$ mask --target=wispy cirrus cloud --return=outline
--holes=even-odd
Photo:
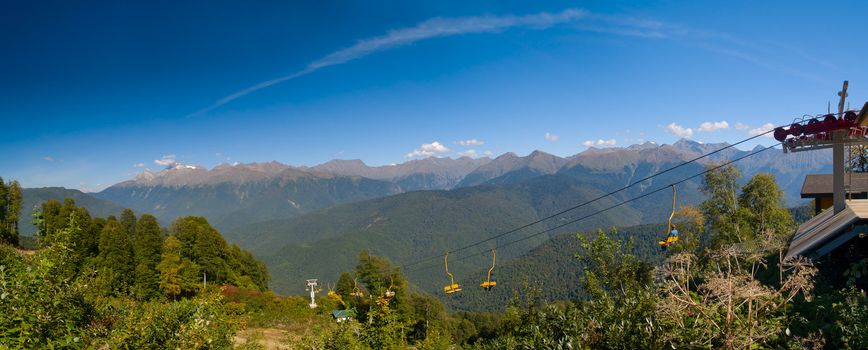
[[[495,33],[514,28],[543,29],[558,25],[571,24],[575,30],[629,37],[678,40],[707,51],[729,56],[777,72],[810,80],[817,81],[819,77],[782,65],[773,58],[769,58],[768,43],[759,44],[739,39],[724,33],[717,33],[649,19],[617,14],[597,14],[581,9],[571,8],[558,12],[543,12],[525,15],[490,15],[446,18],[440,17],[423,21],[414,26],[391,30],[384,35],[361,39],[351,46],[332,52],[310,63],[303,68],[291,74],[258,83],[221,98],[208,106],[188,115],[192,117],[204,114],[241,97],[265,88],[313,73],[323,68],[342,64],[368,56],[372,54],[425,40],[469,34]],[[777,47],[813,62],[820,62],[829,67],[835,66],[808,55],[801,48],[775,42]]]
[[[544,138],[549,141],[555,142],[559,140],[560,136],[558,135],[552,134],[548,132],[547,131],[544,135]]]
[[[203,114],[250,93],[290,80],[309,74],[326,67],[341,64],[367,56],[373,53],[414,43],[422,40],[466,34],[497,32],[516,27],[522,27],[542,29],[555,25],[573,21],[589,16],[589,12],[579,9],[568,9],[557,13],[544,12],[536,14],[520,16],[509,15],[501,16],[480,16],[449,18],[435,18],[424,21],[412,27],[398,29],[390,31],[384,35],[361,40],[354,45],[331,53],[309,64],[303,69],[292,74],[261,82],[222,98],[209,106],[189,115],[189,117]]]
[[[484,144],[484,142],[480,140],[476,139],[467,139],[469,140],[464,140],[456,141],[457,144],[461,146],[479,146]]]
[[[461,157],[470,157],[472,158],[477,156],[478,154],[478,152],[474,149],[471,149],[457,153]]]
[[[615,139],[611,139],[607,140],[600,139],[596,141],[590,140],[583,142],[583,146],[588,147],[595,147],[593,146],[602,147],[608,147],[613,146],[617,143]]]

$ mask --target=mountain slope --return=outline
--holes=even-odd
[[[540,154],[524,157],[507,154],[478,169],[474,174],[488,174],[486,182],[497,184],[468,187],[445,192],[410,193],[336,207],[291,220],[266,222],[241,228],[234,235],[250,237],[248,247],[267,261],[278,276],[274,284],[279,292],[289,292],[293,281],[312,274],[328,280],[340,272],[351,268],[355,254],[362,249],[370,249],[403,264],[419,256],[429,256],[541,218],[633,183],[698,156],[698,152],[708,152],[725,147],[725,144],[706,145],[685,141],[674,145],[647,145],[640,147],[608,149],[592,149],[566,159]],[[610,211],[555,231],[560,232],[661,222],[669,214],[672,195],[668,185],[678,183],[678,206],[697,204],[704,199],[700,191],[703,177],[698,176],[684,183],[680,180],[702,173],[710,162],[750,153],[728,148],[701,163],[689,163],[631,187],[612,196],[544,224],[550,227],[633,198],[645,196],[640,200],[614,208]],[[769,150],[739,162],[746,178],[758,171],[771,171],[795,177],[802,173],[797,165],[789,164],[793,159],[781,157],[777,150]],[[525,252],[541,240],[533,239],[500,253],[502,263]],[[439,277],[415,275],[410,270],[409,275],[419,279],[418,284],[427,290],[436,291]],[[537,163],[534,168],[555,174],[522,177],[531,158],[551,160]],[[485,260],[466,262],[454,262],[456,266],[480,264],[484,266]],[[466,213],[481,213],[486,215],[470,217]],[[541,228],[520,233],[527,235]],[[663,189],[653,195],[648,192]]]
[[[541,175],[553,174],[566,164],[568,160],[537,150],[524,157],[519,157],[515,153],[509,152],[498,157],[488,163],[481,166],[472,172],[466,175],[464,179],[456,187],[468,187],[483,184],[500,184],[517,182]]]
[[[339,206],[290,220],[258,224],[240,229],[250,238],[242,244],[267,262],[273,274],[272,287],[283,293],[297,293],[296,280],[315,277],[333,281],[340,272],[351,269],[359,250],[368,249],[402,264],[425,256],[440,255],[443,251],[488,237],[548,215],[569,205],[598,196],[602,193],[582,181],[566,176],[550,175],[509,186],[479,186],[449,191],[426,191],[409,193]],[[615,224],[632,225],[641,222],[643,214],[625,206],[616,211],[611,211],[555,231],[608,227]],[[615,203],[613,199],[606,199],[570,213],[561,220],[555,220],[523,230],[490,243],[502,243],[526,236],[564,222],[568,219],[585,215]],[[511,246],[499,254],[504,262],[547,240],[548,234],[543,234]],[[430,291],[438,290],[440,272],[434,278],[430,274],[408,271],[409,275],[417,279],[419,285]],[[467,268],[480,262],[472,260],[466,261],[454,261],[456,269]],[[442,260],[436,258],[429,262],[438,267]]]
[[[292,217],[340,203],[362,200],[399,193],[399,187],[389,182],[358,177],[341,176],[290,167],[273,162],[232,166],[222,165],[210,170],[197,167],[180,167],[156,173],[144,173],[135,180],[114,185],[95,195],[100,198],[123,204],[139,211],[154,213],[161,221],[171,222],[175,217],[191,215],[207,217],[212,224],[220,230],[264,220]]]
[[[477,311],[500,311],[505,309],[514,296],[526,297],[532,290],[545,300],[577,300],[583,297],[581,283],[584,265],[574,256],[582,251],[581,242],[576,233],[566,233],[555,236],[522,255],[496,266],[493,273],[497,281],[497,287],[487,291],[478,286],[486,275],[488,269],[482,266],[464,275],[459,282],[466,287],[461,293],[442,299],[452,310]],[[662,259],[663,253],[655,243],[666,225],[650,224],[604,231],[610,237],[628,242],[632,240],[635,255],[649,263],[657,263]],[[577,234],[592,240],[596,232],[592,230]]]
[[[430,157],[429,158],[412,160],[401,164],[373,167],[368,166],[360,160],[333,160],[323,164],[312,167],[313,170],[346,176],[359,176],[374,179],[390,181],[400,186],[403,191],[446,189],[454,188],[465,176],[481,166],[487,164],[492,160],[488,158],[477,158],[461,157],[457,159]]]
[[[32,219],[31,215],[34,209],[40,207],[43,202],[48,200],[53,199],[63,202],[65,198],[71,198],[75,201],[77,206],[87,208],[88,212],[93,216],[106,217],[110,215],[119,215],[125,208],[113,202],[93,197],[89,194],[73,189],[68,189],[60,187],[47,187],[45,188],[24,188],[22,191],[23,199],[21,217],[19,221],[19,228],[21,235],[27,236],[31,236],[36,233],[36,229],[32,224]]]

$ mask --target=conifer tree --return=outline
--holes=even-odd
[[[120,218],[120,223],[131,242],[136,243],[136,236],[137,220],[134,212],[131,209],[127,208],[122,211]]]
[[[22,195],[20,186],[17,181],[12,181],[7,184],[4,183],[2,178],[0,178],[0,243],[7,243],[17,245],[19,236],[18,229],[18,221],[20,217],[20,213],[22,202]]]
[[[8,203],[7,205],[8,190],[2,177],[0,177],[0,223],[4,223],[6,215],[7,209]],[[0,225],[0,232],[2,232],[3,227]]]
[[[162,292],[170,298],[175,299],[181,292],[181,278],[180,274],[181,266],[181,257],[180,253],[181,243],[178,239],[173,236],[169,236],[164,242],[161,256],[161,260],[157,268],[160,274],[159,282],[159,286]]]
[[[204,278],[202,268],[195,262],[182,256],[180,268],[180,281],[182,295],[193,295],[199,292],[203,284]],[[209,281],[213,281],[212,279],[208,279]]]
[[[351,274],[347,272],[342,272],[338,279],[336,283],[335,292],[346,298],[350,296],[353,291],[354,287],[354,280]]]
[[[18,230],[18,222],[20,217],[20,213],[22,205],[23,197],[20,185],[18,181],[14,180],[9,188],[9,195],[7,213],[7,220],[10,231],[16,243],[17,243],[19,233]]]
[[[229,280],[230,272],[228,268],[226,259],[229,255],[228,246],[220,233],[205,221],[200,228],[199,234],[193,247],[193,254],[195,257],[195,261],[207,275],[209,280],[219,283]]]
[[[155,217],[151,215],[145,214],[138,221],[135,228],[136,238],[134,249],[136,265],[135,276],[135,291],[137,296],[141,299],[151,299],[159,293],[160,285],[160,272],[157,267],[161,260],[161,252],[163,245],[163,240],[159,225]]]
[[[116,292],[124,292],[128,290],[134,275],[134,256],[132,244],[120,224],[115,220],[108,220],[101,233],[99,243],[99,264],[104,274],[105,281],[112,290]]]

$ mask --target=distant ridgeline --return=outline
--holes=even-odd
[[[124,207],[154,215],[163,226],[188,216],[204,217],[231,242],[236,243],[266,262],[275,279],[268,285],[280,294],[302,293],[301,281],[308,278],[333,280],[355,264],[355,256],[363,248],[401,264],[488,237],[597,197],[706,153],[721,150],[702,161],[718,162],[750,154],[723,144],[702,144],[684,139],[671,145],[643,144],[620,148],[590,149],[564,159],[538,150],[524,157],[509,152],[496,158],[425,158],[392,166],[370,167],[359,161],[334,161],[315,167],[294,167],[274,162],[216,166],[212,169],[186,165],[155,172],[144,172],[134,180],[116,184],[99,193],[90,194],[61,188],[23,189],[24,204],[19,225],[23,235],[31,234],[30,209],[50,198],[72,198],[96,216],[120,215]],[[533,237],[498,251],[498,263],[503,265],[565,232],[583,232],[661,222],[669,213],[669,193],[658,193],[545,234]],[[784,158],[765,151],[736,163],[743,175],[738,180],[741,184],[758,172],[770,172],[780,184],[790,205],[797,203],[798,190],[805,172],[821,172],[831,166],[823,152],[799,153]],[[704,171],[706,163],[690,163],[573,211],[561,220],[580,217]],[[442,266],[419,271],[406,271],[408,277],[425,291],[438,291],[443,275]],[[699,178],[678,185],[679,204],[698,204],[705,199]],[[449,266],[464,275],[480,273],[490,262],[485,257],[463,259],[457,254]],[[561,222],[549,221],[503,238],[511,239],[554,227]],[[229,280],[228,274],[212,267],[206,273],[208,279]]]
[[[620,148],[589,149],[568,157],[560,157],[537,150],[523,157],[509,152],[494,158],[436,158],[414,159],[401,164],[382,166],[369,166],[359,160],[335,160],[313,167],[299,167],[278,163],[222,164],[210,169],[198,166],[183,164],[156,172],[145,171],[134,179],[113,185],[98,193],[87,194],[88,204],[81,194],[69,193],[57,198],[73,197],[79,204],[89,208],[94,215],[108,215],[95,212],[90,205],[108,210],[111,203],[143,213],[155,215],[161,223],[169,223],[181,216],[204,216],[230,240],[244,245],[246,238],[245,226],[276,220],[286,220],[338,205],[422,190],[451,190],[481,185],[508,186],[550,175],[576,178],[601,191],[613,186],[619,187],[654,172],[713,151],[721,151],[703,160],[690,170],[701,169],[710,162],[718,162],[739,157],[752,152],[729,148],[727,143],[703,144],[688,140],[682,140],[670,145],[647,143]],[[825,152],[798,153],[783,158],[772,152],[765,152],[736,163],[745,181],[756,172],[772,172],[785,191],[785,199],[791,206],[800,203],[799,192],[805,173],[827,171],[832,166]],[[689,189],[684,192],[686,200],[696,192]]]
[[[183,217],[176,220],[169,230],[160,227],[154,216],[146,214],[137,217],[130,208],[123,210],[119,219],[114,216],[92,218],[87,209],[77,206],[73,199],[67,197],[63,203],[52,199],[43,202],[34,220],[40,245],[50,244],[61,231],[69,233],[73,252],[72,266],[82,274],[92,271],[97,271],[97,281],[113,294],[129,294],[145,300],[163,295],[170,298],[195,295],[205,282],[211,284],[228,284],[250,289],[264,291],[268,289],[268,271],[264,264],[255,259],[252,254],[235,245],[229,246],[220,233],[201,217]]]

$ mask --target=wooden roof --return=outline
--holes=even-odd
[[[833,181],[832,174],[810,174],[805,177],[801,191],[801,198],[814,198],[823,195],[831,195],[833,192],[832,186]],[[844,176],[845,185],[850,185],[849,193],[861,193],[868,192],[868,173],[851,173]]]
[[[868,200],[849,200],[845,209],[835,215],[832,209],[825,210],[799,227],[790,244],[786,257],[800,255],[814,258],[828,253],[845,243],[860,233],[860,230],[854,229],[853,225],[859,223],[868,223]]]

